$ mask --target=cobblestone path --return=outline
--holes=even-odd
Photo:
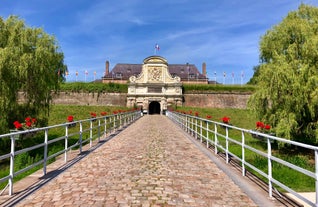
[[[54,179],[21,201],[17,206],[105,206],[109,207],[116,206],[122,207],[129,206],[200,206],[205,207],[236,206],[257,206],[237,185],[213,163],[186,137],[184,133],[171,122],[167,117],[158,115],[149,115],[143,117],[113,138],[92,152],[73,166],[64,171]]]

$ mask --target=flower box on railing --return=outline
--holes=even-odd
[[[268,138],[264,136],[259,134],[251,133],[251,135],[252,137],[261,141],[266,142]],[[275,134],[274,133],[270,133],[267,135],[275,136]],[[272,139],[271,140],[270,138],[270,142],[273,143],[276,141]],[[251,130],[254,132],[259,132],[257,131]]]
[[[70,123],[69,125],[68,123],[68,128],[72,128],[76,126],[78,124],[74,123]]]
[[[15,134],[14,136],[15,140],[18,140],[26,138],[30,138],[34,137],[37,133],[37,131],[24,130],[20,130],[14,129],[9,131],[11,132],[9,133],[21,132],[25,132],[20,134]]]

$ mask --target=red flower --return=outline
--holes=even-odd
[[[16,129],[21,129],[22,128],[22,124],[18,121],[16,121],[13,123]]]
[[[95,118],[96,117],[96,113],[92,112],[90,113],[91,117]]]
[[[228,124],[230,120],[230,118],[226,116],[225,115],[222,119],[223,123],[224,123]]]
[[[199,116],[199,113],[197,112],[195,112],[195,116]]]
[[[101,112],[102,117],[103,116],[107,115],[107,112],[103,111],[104,112]]]
[[[268,130],[270,130],[271,126],[267,124],[266,126],[265,124],[265,129]]]
[[[34,125],[37,121],[37,119],[36,118],[32,118],[32,122]]]
[[[32,126],[32,122],[30,121],[26,122],[25,124],[28,128]]]
[[[118,112],[117,111],[113,111],[113,114],[117,114]]]
[[[213,117],[211,115],[207,115],[206,117],[207,119],[211,119]]]
[[[192,110],[190,110],[189,112],[190,116],[192,114]]]
[[[30,117],[26,117],[25,120],[25,122],[31,122],[31,118]]]
[[[74,118],[72,115],[69,115],[67,118],[67,119],[69,122],[73,122]]]
[[[265,126],[263,122],[258,121],[257,123],[256,121],[256,128],[260,129],[264,129]]]

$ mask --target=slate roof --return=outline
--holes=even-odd
[[[182,79],[180,80],[195,79],[202,80],[202,79],[206,80],[206,78],[197,68],[194,64],[188,64],[190,65],[184,64],[168,64],[168,69],[170,73],[174,78],[174,76],[178,76]],[[126,64],[118,63],[120,64],[116,64],[114,68],[109,72],[109,74],[104,76],[103,78],[108,79],[117,79],[128,80],[130,76],[134,75],[137,76],[141,73],[142,68],[142,64]]]

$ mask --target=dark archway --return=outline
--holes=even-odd
[[[149,114],[160,114],[160,103],[156,101],[152,101],[149,105]]]

